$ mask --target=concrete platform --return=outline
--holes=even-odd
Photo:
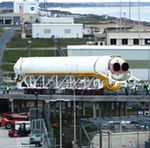
[[[75,95],[75,96],[76,101],[80,101],[97,102],[149,102],[150,100],[150,95],[143,95],[143,94],[141,95],[110,95]],[[5,99],[14,100],[12,99],[19,100],[36,100],[36,96],[33,94],[34,95],[29,94],[17,93],[12,92],[14,93],[6,94],[4,94],[0,93],[0,99]],[[65,99],[72,101],[73,101],[74,97],[73,95],[57,95],[52,95],[48,94],[50,95],[38,95],[38,99],[41,100],[45,100],[47,102],[52,101],[50,100],[62,99],[62,98]]]

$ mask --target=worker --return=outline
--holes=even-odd
[[[135,85],[133,85],[131,89],[133,95],[134,93],[135,95]]]
[[[6,88],[6,93],[8,94],[10,90],[10,85],[7,85]]]
[[[143,89],[146,95],[148,95],[148,85],[145,84],[143,87]]]
[[[138,85],[133,85],[132,89],[132,93],[135,95],[137,95],[138,89]]]
[[[129,86],[126,86],[125,89],[125,94],[128,95],[129,95]]]
[[[135,85],[135,93],[133,94],[137,95],[138,89],[138,85]]]
[[[150,87],[150,83],[147,88],[147,95],[149,95]]]

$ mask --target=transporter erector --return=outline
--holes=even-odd
[[[74,85],[78,86],[77,84],[82,82],[87,84],[88,82],[88,87],[97,87],[98,89],[103,88],[114,91],[119,89],[121,86],[125,84],[127,80],[131,79],[132,75],[132,74],[129,70],[129,65],[121,56],[115,55],[111,55],[113,56],[83,56],[61,57],[20,57],[14,66],[15,75],[16,75],[17,86],[20,88],[24,87],[31,88],[35,88],[40,87],[45,88],[50,87],[51,84],[52,86],[57,88],[64,87],[74,87]],[[56,81],[56,75],[58,79]],[[86,87],[84,83],[84,88]],[[39,86],[39,82],[40,80],[40,84]]]

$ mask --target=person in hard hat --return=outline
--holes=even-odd
[[[10,85],[7,85],[6,88],[6,93],[8,94],[10,91]]]
[[[149,95],[150,89],[150,83],[147,88],[147,95]]]
[[[135,95],[137,95],[138,91],[139,87],[138,89],[138,85],[135,85]]]
[[[135,85],[133,85],[131,89],[133,95],[134,93],[135,95]]]
[[[130,90],[129,86],[126,86],[125,89],[125,94],[128,95],[129,95],[129,88]]]
[[[145,93],[145,95],[148,95],[148,85],[145,84],[143,87],[143,89]]]

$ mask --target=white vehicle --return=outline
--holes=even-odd
[[[26,131],[27,129],[29,132],[30,128],[30,121],[15,121],[15,130],[19,130],[20,126],[20,125],[25,124]]]

